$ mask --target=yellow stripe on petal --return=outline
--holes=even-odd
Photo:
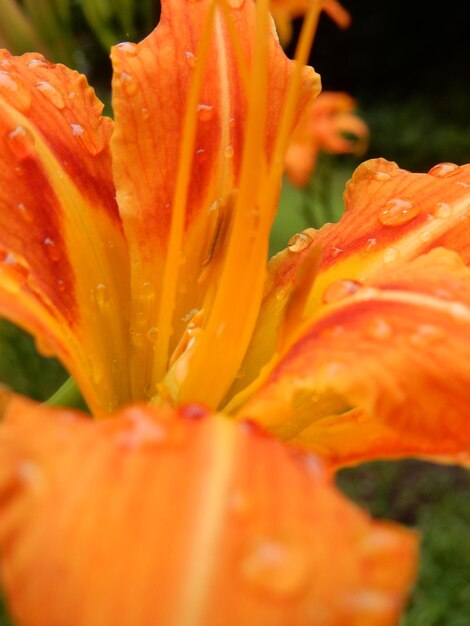
[[[84,77],[60,65],[52,65],[37,55],[12,56],[2,51],[0,77],[0,141],[1,145],[0,192],[0,309],[2,314],[33,333],[44,351],[58,356],[76,379],[92,409],[97,412],[106,411],[129,399],[126,368],[126,336],[123,331],[128,319],[127,250],[115,201],[108,144],[112,129],[112,121],[101,116],[102,107]]]
[[[456,254],[442,249],[437,249],[411,262],[386,271],[365,285],[354,283],[354,289],[344,281],[340,281],[327,291],[325,304],[315,317],[307,322],[295,341],[286,350],[250,400],[238,410],[239,417],[255,419],[284,439],[302,442],[318,451],[314,441],[315,431],[335,449],[334,431],[341,433],[342,417],[349,423],[349,409],[356,407],[372,421],[372,433],[377,432],[374,422],[384,424],[395,436],[385,434],[386,456],[416,455],[452,458],[457,462],[467,459],[470,448],[468,409],[470,383],[467,364],[470,347],[470,271]],[[358,428],[356,439],[351,422],[340,447],[340,454],[347,458],[349,440],[355,456],[367,458],[368,450],[376,459],[377,435],[362,438],[363,428]]]
[[[9,403],[0,430],[0,497],[3,503],[0,524],[1,567],[4,587],[13,617],[24,625],[110,626],[245,626],[253,624],[276,626],[305,626],[315,618],[328,619],[329,626],[389,626],[397,620],[416,572],[416,536],[398,526],[374,521],[338,493],[318,459],[288,449],[250,424],[235,424],[219,416],[205,416],[198,406],[186,406],[179,412],[133,405],[110,420],[93,423],[77,413],[36,406],[18,398]]]
[[[361,164],[346,187],[345,196],[346,211],[338,223],[324,226],[318,233],[315,239],[324,252],[319,274],[311,295],[310,312],[314,311],[321,301],[323,291],[332,283],[339,279],[364,280],[381,272],[391,266],[406,262],[438,246],[447,247],[461,254],[467,265],[470,261],[470,243],[468,223],[470,212],[470,165],[459,166],[447,163],[437,165],[427,174],[414,174],[401,169],[396,164],[380,159],[374,159]]]

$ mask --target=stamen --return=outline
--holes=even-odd
[[[210,4],[206,17],[201,38],[198,46],[197,53],[198,60],[192,78],[186,106],[179,163],[176,179],[173,205],[171,226],[165,263],[157,326],[159,330],[155,346],[155,356],[152,375],[152,381],[157,382],[162,378],[166,370],[168,362],[172,320],[175,304],[179,270],[180,265],[179,260],[182,247],[189,185],[192,168],[198,117],[197,110],[204,74],[207,67],[215,13],[216,0]]]

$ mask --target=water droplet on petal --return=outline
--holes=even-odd
[[[33,213],[29,210],[27,208],[24,203],[21,202],[17,204],[17,208],[21,216],[26,222],[31,223],[33,222],[34,218],[34,217]]]
[[[452,207],[448,204],[446,203],[440,202],[436,204],[435,215],[436,217],[441,218],[446,218],[451,216],[453,211],[452,212]]]
[[[115,47],[126,54],[128,56],[136,56],[139,50],[137,44],[130,42],[124,42],[117,44]]]
[[[34,136],[30,130],[18,124],[12,131],[10,131],[7,136],[9,141],[8,144],[12,151],[18,159],[23,160],[34,155],[35,151],[35,140]]]
[[[443,178],[449,177],[455,175],[459,172],[461,168],[456,164],[447,162],[443,162],[436,165],[429,170],[428,174],[436,177]]]
[[[422,324],[418,329],[411,337],[410,340],[412,344],[420,348],[427,348],[434,343],[444,338],[444,333],[442,329],[436,326],[432,325]]]
[[[142,114],[142,118],[146,121],[150,118],[150,112],[148,108],[143,107],[141,110]]]
[[[232,158],[234,154],[234,150],[232,145],[228,145],[225,149],[224,151],[225,157],[230,158]]]
[[[228,0],[228,3],[230,7],[234,9],[238,9],[242,7],[244,3],[244,0]]]
[[[59,109],[63,109],[65,105],[64,99],[61,93],[50,83],[46,81],[41,81],[36,84],[36,88],[54,105]]]
[[[375,180],[382,182],[386,181],[391,179],[391,175],[385,172],[377,171],[373,173]]]
[[[215,111],[213,106],[208,104],[200,103],[196,107],[198,118],[201,122],[207,122],[213,119]]]
[[[96,302],[99,308],[102,309],[105,307],[108,302],[108,291],[107,286],[103,283],[101,283],[96,286],[95,292],[95,296]]]
[[[155,298],[155,294],[154,287],[152,283],[148,281],[146,281],[142,283],[141,291],[142,299],[146,301],[150,301],[154,299]]]
[[[49,67],[49,65],[47,61],[42,57],[38,57],[32,59],[27,62],[28,67],[35,69],[41,67]]]
[[[121,72],[120,77],[119,76],[121,86],[124,92],[128,95],[133,95],[137,90],[137,84],[132,75],[127,72]]]
[[[12,77],[9,72],[2,70],[0,73],[0,91],[8,100],[16,110],[23,112],[27,111],[29,109],[31,102],[31,95],[28,87],[27,89],[22,82],[17,82],[16,78]]]
[[[386,339],[390,337],[392,333],[392,329],[389,323],[384,320],[380,318],[373,318],[368,327],[368,331],[369,335],[376,339]]]
[[[302,232],[296,234],[289,239],[288,244],[288,248],[290,251],[295,253],[300,252],[308,248],[312,242],[312,238],[306,233]]]
[[[387,202],[380,212],[378,218],[381,224],[385,226],[397,226],[405,224],[409,222],[419,214],[420,210],[418,206],[412,204],[410,201],[399,198],[394,198]]]
[[[366,250],[369,251],[377,245],[377,239],[375,238],[369,238],[367,241],[367,245]]]
[[[74,123],[72,124],[70,124],[73,136],[78,137],[82,136],[84,134],[84,130],[82,126],[80,124]]]
[[[426,243],[430,241],[432,239],[432,235],[431,231],[427,230],[424,230],[420,235],[420,237],[421,241]]]
[[[201,148],[196,150],[196,157],[199,163],[202,163],[206,161],[207,159],[207,155],[205,150]]]
[[[48,257],[51,261],[56,262],[60,259],[60,253],[56,246],[55,242],[50,238],[46,237],[43,242],[45,247],[46,251]]]
[[[399,255],[399,251],[394,248],[390,247],[385,249],[383,255],[383,259],[385,263],[390,263],[394,262],[398,259]]]
[[[197,404],[189,403],[190,404],[185,404],[179,407],[178,412],[180,416],[189,421],[198,421],[209,415],[209,410],[205,406]]]
[[[299,593],[308,582],[309,566],[309,559],[308,554],[303,548],[292,543],[267,538],[263,538],[255,542],[247,552],[241,563],[241,576],[249,584],[260,591],[276,596],[286,597]]]
[[[194,68],[195,67],[197,62],[197,58],[191,51],[187,50],[185,52],[185,57],[189,66],[192,68]]]
[[[357,292],[362,286],[360,282],[352,280],[337,280],[326,288],[323,294],[322,299],[323,303],[327,304],[335,302],[353,294]]]
[[[155,326],[153,326],[148,329],[147,334],[147,338],[149,342],[154,343],[155,343],[158,337],[158,328]]]

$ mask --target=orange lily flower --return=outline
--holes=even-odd
[[[309,111],[297,126],[291,137],[285,159],[285,172],[292,184],[299,187],[306,186],[316,166],[318,155],[321,151],[334,154],[351,153],[360,155],[365,151],[368,141],[368,128],[365,122],[352,112],[356,107],[355,99],[343,92],[322,92],[311,106]]]
[[[307,13],[311,4],[311,0],[272,0],[271,5],[271,11],[281,40],[285,45],[292,39],[292,21],[297,18],[302,17]],[[336,24],[339,28],[344,29],[349,28],[351,21],[351,14],[336,0],[322,0],[321,4],[321,8]]]
[[[317,13],[312,5],[294,64],[286,59],[271,29],[266,2],[165,0],[159,27],[140,44],[120,44],[112,52],[114,121],[101,117],[102,107],[82,76],[33,54],[16,58],[3,51],[0,61],[0,179],[0,312],[33,333],[44,352],[57,354],[76,379],[94,415],[114,418],[93,422],[77,413],[38,406],[19,398],[6,399],[0,431],[0,464],[2,575],[12,610],[21,625],[124,625],[316,624],[389,626],[396,622],[414,573],[416,542],[411,532],[369,520],[334,492],[330,469],[369,458],[411,455],[467,463],[470,435],[466,414],[470,391],[464,364],[470,340],[470,248],[461,227],[469,212],[470,168],[441,164],[428,174],[413,175],[379,159],[359,167],[346,193],[347,212],[341,223],[297,234],[266,268],[269,231],[274,216],[289,134],[319,91],[319,75],[303,66]],[[259,422],[281,439],[321,453],[325,461],[290,450],[246,421]]]

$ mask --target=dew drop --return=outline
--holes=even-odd
[[[50,238],[46,237],[43,242],[46,250],[46,253],[49,259],[53,262],[57,262],[60,258],[60,253],[56,246],[55,242]]]
[[[390,337],[392,333],[392,329],[389,323],[384,320],[380,318],[373,318],[368,327],[368,331],[369,335],[375,339],[386,339]]]
[[[150,112],[148,108],[143,107],[141,110],[142,115],[142,119],[143,117],[144,121],[147,121],[150,117]]]
[[[64,292],[66,287],[65,284],[65,283],[62,279],[58,279],[57,282],[57,287],[60,292]]]
[[[224,153],[225,157],[228,158],[232,158],[234,154],[234,150],[232,145],[229,145],[225,148]]]
[[[158,337],[158,328],[155,326],[151,326],[148,330],[146,335],[149,342],[154,343],[155,343]]]
[[[398,259],[399,255],[399,252],[394,248],[390,247],[385,249],[383,255],[383,259],[385,263],[390,263],[394,262]]]
[[[141,295],[143,300],[148,301],[152,301],[155,297],[155,293],[153,285],[150,281],[146,281],[142,283],[141,290]]]
[[[137,44],[130,42],[124,42],[117,44],[115,47],[126,54],[126,56],[136,56],[139,50]]]
[[[244,3],[244,0],[228,0],[228,3],[230,7],[234,9],[238,9],[242,7]]]
[[[197,62],[197,58],[191,51],[187,50],[186,52],[185,50],[185,57],[189,67],[193,68],[195,67]]]
[[[132,75],[127,72],[121,72],[120,77],[119,76],[121,86],[124,92],[129,96],[134,94],[137,90],[137,84]]]
[[[378,181],[383,182],[391,179],[391,175],[385,172],[377,171],[375,171],[373,177],[374,175],[374,179]]]
[[[265,538],[257,540],[244,557],[241,564],[241,574],[243,579],[252,586],[262,592],[271,594],[275,596],[287,597],[298,593],[308,583],[309,565],[307,552],[299,546],[282,541]]]
[[[369,238],[367,241],[367,245],[366,250],[369,251],[377,245],[377,239],[375,238]]]
[[[456,164],[448,162],[444,162],[436,165],[429,170],[428,174],[436,177],[443,178],[449,177],[455,175],[460,171],[460,167]]]
[[[405,224],[409,222],[419,214],[420,210],[418,206],[412,204],[410,201],[399,198],[394,198],[387,202],[380,212],[378,218],[381,224],[385,226],[397,226]]]
[[[179,415],[185,419],[189,421],[198,421],[208,416],[209,412],[205,406],[198,404],[189,403],[181,406],[178,411]]]
[[[201,148],[196,150],[196,157],[199,163],[202,163],[206,161],[207,159],[207,155],[205,150]]]
[[[107,286],[103,283],[101,283],[96,286],[95,292],[95,296],[96,302],[99,308],[102,309],[105,307],[108,302],[108,291]]]
[[[49,67],[49,66],[45,59],[41,57],[36,57],[38,58],[34,58],[27,62],[28,67],[34,69],[42,67]]]
[[[30,130],[18,124],[13,130],[8,133],[9,147],[18,159],[23,160],[34,155],[35,149],[35,140],[34,136]]]
[[[288,244],[288,248],[290,251],[295,253],[300,252],[306,249],[310,246],[312,242],[312,238],[307,234],[303,232],[296,234],[289,239]]]
[[[208,104],[200,103],[196,107],[198,118],[201,122],[207,122],[213,119],[215,111],[213,106]]]
[[[71,123],[73,124],[70,124],[72,132],[72,135],[76,137],[80,137],[84,134],[84,130],[82,126],[81,125],[76,123]]]
[[[446,203],[440,202],[436,204],[435,212],[435,216],[439,218],[447,218],[451,216],[452,214],[452,207]]]
[[[335,302],[353,294],[357,292],[362,286],[360,282],[352,280],[338,280],[327,287],[324,292],[322,298],[323,303],[327,304]]]
[[[443,331],[439,327],[432,325],[421,325],[415,333],[411,336],[410,340],[412,344],[420,348],[427,348],[434,343],[439,340],[443,339]]]
[[[421,241],[426,243],[430,241],[432,239],[432,235],[431,231],[427,230],[424,230],[420,235],[420,237]]]
[[[17,83],[11,76],[8,71],[0,71],[0,88],[3,88],[7,89],[11,91],[17,91],[18,89],[18,85]]]
[[[36,88],[55,106],[59,109],[63,109],[65,105],[64,99],[61,93],[50,83],[46,81],[41,81],[36,84]]]
[[[29,210],[27,208],[24,203],[21,202],[17,204],[17,208],[22,218],[28,223],[32,223],[34,219],[33,213]]]

